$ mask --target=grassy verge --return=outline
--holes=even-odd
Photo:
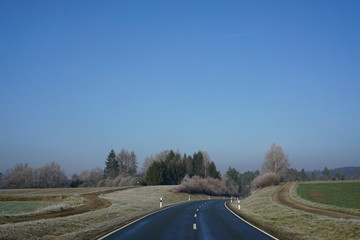
[[[159,209],[159,198],[163,197],[164,207],[177,203],[188,201],[188,194],[182,193],[176,193],[172,191],[175,186],[152,186],[150,187],[145,187],[130,189],[103,194],[99,196],[106,199],[112,203],[110,207],[77,215],[29,222],[16,223],[0,225],[0,239],[95,239],[101,235],[119,227],[134,219]],[[192,200],[203,199],[207,199],[206,195],[192,195]],[[98,191],[103,189],[97,189]]]
[[[241,201],[241,211],[237,211],[237,203],[229,204],[233,211],[244,217],[263,229],[269,231],[281,239],[359,239],[360,233],[360,220],[342,219],[338,219],[307,213],[277,204],[272,201],[272,195],[280,186],[273,186],[258,191],[246,199]]]
[[[360,216],[360,181],[343,181],[341,182],[305,182],[296,184],[290,191],[290,195],[292,199],[298,202],[308,206],[326,209]]]

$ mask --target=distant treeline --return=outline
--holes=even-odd
[[[330,170],[326,167],[321,171],[306,172],[303,168],[299,172],[296,168],[291,168],[287,156],[279,145],[273,144],[267,153],[263,164],[262,171],[246,171],[242,173],[231,166],[223,175],[217,170],[215,162],[211,160],[209,154],[205,151],[198,151],[191,155],[183,154],[173,150],[166,150],[145,159],[141,171],[138,171],[138,164],[135,152],[124,149],[117,153],[112,149],[106,157],[104,170],[100,168],[86,170],[68,177],[58,163],[51,162],[39,168],[33,168],[26,164],[16,164],[12,169],[0,174],[0,188],[47,188],[80,187],[124,186],[143,185],[180,185],[177,190],[192,193],[203,193],[217,195],[238,195],[247,196],[255,189],[277,184],[282,181],[338,180],[349,180],[360,179],[360,167],[349,167]]]
[[[154,157],[147,158],[145,161],[145,182],[149,185],[175,185],[180,183],[187,174],[190,178],[193,176],[198,176],[202,178],[207,178],[209,177],[217,179],[221,179],[221,174],[217,169],[215,163],[211,161],[209,155],[203,151],[199,151],[191,156],[186,154],[182,155],[178,152],[172,150],[168,151],[164,151],[158,154]]]
[[[69,186],[69,181],[66,176],[60,165],[54,162],[50,162],[52,163],[47,164],[40,168],[32,168],[27,164],[16,164],[13,168],[9,170],[4,174],[0,173],[0,186],[3,188],[54,188],[65,187]]]
[[[192,193],[205,193],[215,195],[237,195],[241,193],[246,196],[250,191],[250,185],[252,180],[259,175],[259,171],[252,172],[248,171],[242,174],[233,168],[231,168],[222,176],[206,151],[198,151],[191,155],[181,154],[177,151],[167,150],[146,158],[141,171],[138,171],[138,165],[135,152],[130,152],[124,149],[117,153],[112,149],[106,157],[104,170],[97,168],[83,171],[79,174],[74,174],[68,177],[58,163],[52,162],[45,165],[39,168],[33,168],[26,164],[16,164],[4,174],[0,173],[0,188],[51,188],[74,187],[91,187],[114,186],[145,185],[176,185],[183,184],[176,190]]]

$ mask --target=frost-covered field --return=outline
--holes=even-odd
[[[0,225],[0,239],[94,239],[99,236],[126,223],[130,220],[159,209],[159,198],[163,197],[164,206],[181,202],[188,201],[188,194],[182,193],[177,193],[173,192],[174,186],[150,186],[130,189],[99,195],[99,197],[106,199],[112,203],[110,207],[98,210],[76,215],[58,218]],[[52,189],[46,190],[39,189],[40,193],[34,190],[24,193],[20,191],[16,194],[35,195],[52,195],[57,191]],[[100,191],[104,191],[104,188],[80,189],[78,193],[75,189],[68,189],[75,195],[84,193]],[[206,195],[192,195],[192,200],[201,199],[207,199]]]
[[[259,190],[246,199],[241,201],[241,209],[240,214],[255,222],[272,230],[276,233],[280,233],[281,239],[324,239],[328,240],[349,239],[358,240],[360,235],[360,219],[339,219],[308,213],[290,208],[273,202],[272,197],[273,194],[280,186],[274,186]],[[230,207],[236,212],[237,203],[235,203]]]

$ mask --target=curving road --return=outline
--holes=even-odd
[[[268,240],[273,238],[259,231],[242,221],[223,206],[226,200],[209,200],[207,201],[197,201],[181,204],[156,213],[147,217],[124,228],[122,228],[101,239],[111,240],[120,239],[124,239],[128,240],[135,239],[166,239],[170,239],[174,240],[179,239],[204,239],[208,240],[217,239],[235,239]]]

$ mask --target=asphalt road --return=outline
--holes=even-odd
[[[139,240],[143,239],[170,240],[204,239],[208,240],[217,239],[225,240],[232,239],[240,239],[263,240],[273,239],[242,221],[226,209],[224,205],[225,200],[210,200],[206,201],[194,201],[175,206],[147,217],[116,232],[105,238],[107,240],[113,240],[117,239],[128,240],[135,239]]]

